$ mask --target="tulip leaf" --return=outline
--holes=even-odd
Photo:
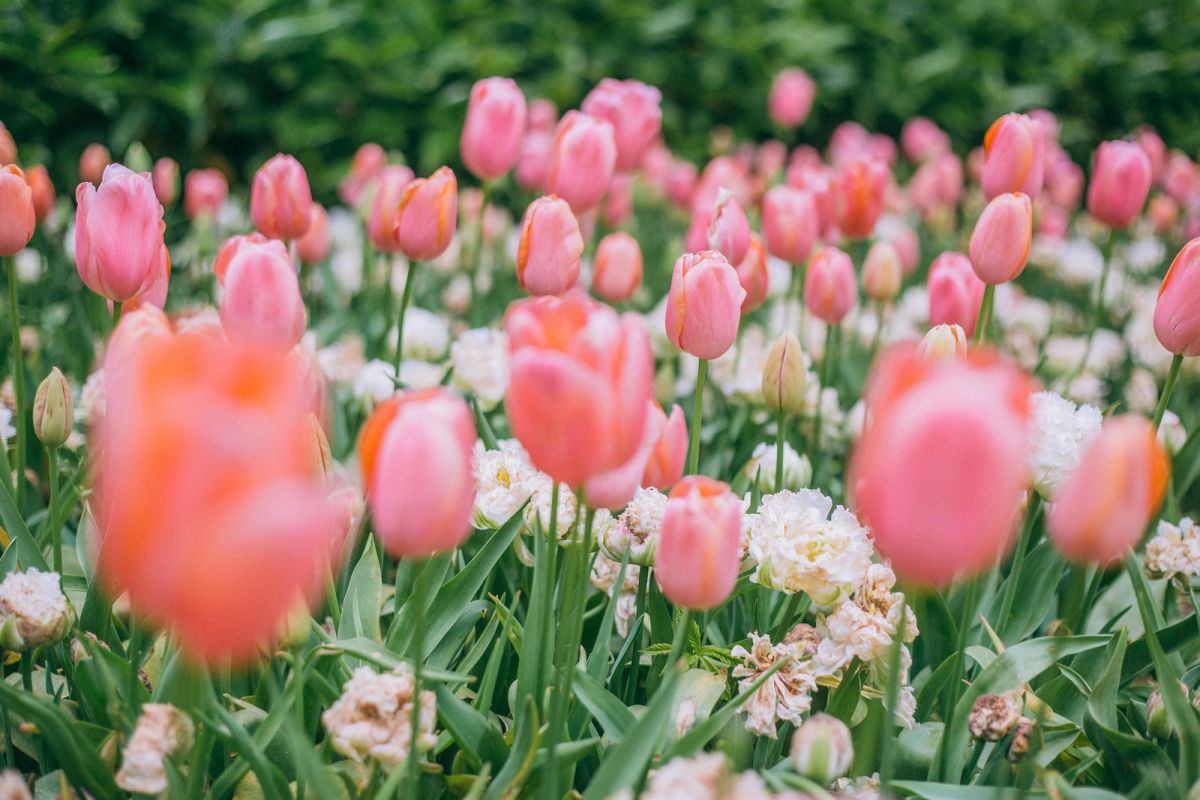
[[[437,714],[443,725],[468,755],[478,764],[488,764],[499,769],[509,757],[509,748],[503,736],[485,716],[455,695],[446,685],[438,684],[433,687],[437,698]]]
[[[642,776],[670,724],[675,692],[682,672],[677,666],[671,668],[642,715],[633,726],[629,728],[619,742],[608,750],[583,796],[584,800],[604,800],[622,789],[633,786]]]
[[[517,721],[512,745],[507,760],[484,796],[485,800],[507,800],[521,796],[520,789],[532,769],[541,736],[536,707],[532,696],[527,696]]]
[[[342,604],[341,615],[337,631],[339,639],[365,638],[378,641],[380,637],[380,619],[382,580],[381,570],[375,546],[366,546],[351,575]]]
[[[599,683],[593,676],[584,670],[577,668],[573,687],[575,696],[601,725],[610,740],[615,743],[635,724],[636,719],[624,702]]]
[[[1048,800],[1051,796],[1044,792],[1036,792],[1014,788],[1008,788],[988,786],[973,786],[956,784],[915,781],[894,781],[891,786],[921,800],[1022,800]],[[1075,800],[1122,800],[1124,795],[1101,789],[1090,787],[1073,787],[1069,796]]]
[[[51,568],[31,534],[15,502],[11,489],[6,481],[0,480],[0,521],[12,542],[9,547],[16,547],[18,560],[23,568],[36,568],[42,571],[47,571]]]

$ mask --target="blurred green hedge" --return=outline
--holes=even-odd
[[[21,143],[23,161],[47,160],[59,185],[74,185],[78,153],[91,141],[103,141],[118,155],[139,139],[156,155],[173,155],[184,166],[219,165],[241,178],[278,149],[294,153],[308,166],[316,191],[328,195],[357,144],[371,139],[403,152],[421,173],[457,158],[457,138],[471,81],[492,74],[513,75],[530,96],[547,95],[564,108],[575,104],[602,76],[636,77],[663,89],[666,139],[672,149],[696,159],[705,155],[710,129],[719,123],[749,137],[772,135],[764,101],[772,75],[783,66],[802,65],[821,85],[813,117],[796,140],[824,143],[834,124],[849,118],[894,135],[911,114],[930,115],[951,132],[960,151],[978,142],[989,121],[1007,110],[1046,105],[1061,114],[1064,144],[1083,162],[1098,139],[1122,135],[1141,121],[1154,124],[1170,144],[1195,152],[1200,140],[1200,19],[1194,0],[598,0],[30,0],[0,1],[0,117]]]

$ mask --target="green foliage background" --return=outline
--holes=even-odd
[[[683,155],[701,158],[713,125],[727,125],[743,136],[771,135],[764,97],[776,70],[792,64],[807,68],[821,84],[816,109],[799,139],[822,144],[838,121],[850,118],[894,135],[909,115],[929,114],[951,132],[960,151],[979,141],[988,122],[1005,111],[1043,105],[1061,113],[1064,143],[1081,162],[1100,138],[1122,135],[1142,121],[1160,128],[1169,144],[1194,152],[1200,141],[1200,22],[1196,0],[507,0],[8,0],[0,3],[0,117],[22,145],[22,161],[47,160],[59,185],[74,185],[78,154],[89,141],[106,142],[116,154],[141,139],[155,155],[172,155],[186,167],[215,163],[241,178],[276,150],[292,151],[307,165],[318,193],[329,193],[357,144],[371,139],[403,152],[421,172],[457,159],[457,139],[471,82],[494,73],[514,76],[529,95],[548,95],[563,108],[576,104],[596,81],[606,75],[638,77],[663,89],[666,141]]]

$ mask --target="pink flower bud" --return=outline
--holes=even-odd
[[[920,241],[916,231],[908,227],[902,227],[893,232],[888,239],[897,252],[904,276],[911,275],[916,269],[920,256]]]
[[[442,254],[449,245],[456,232],[458,198],[456,177],[449,167],[443,165],[429,177],[413,180],[404,188],[394,214],[394,236],[400,250],[409,260],[428,261]]]
[[[213,265],[214,274],[219,284],[223,286],[228,266],[232,259],[246,246],[265,244],[270,240],[258,232],[253,232],[249,234],[232,236],[223,243],[218,253]]]
[[[1069,231],[1070,219],[1068,212],[1051,201],[1047,194],[1043,193],[1035,204],[1036,234],[1053,239],[1064,239]]]
[[[161,253],[154,279],[146,290],[125,302],[123,309],[123,314],[136,309],[146,304],[161,308],[165,306],[171,271],[171,263],[167,247],[164,245],[161,249]],[[112,301],[109,301],[111,314]]]
[[[1170,196],[1163,194],[1156,194],[1150,201],[1147,207],[1147,217],[1151,222],[1153,230],[1160,236],[1168,235],[1174,228],[1179,218],[1179,204]],[[35,206],[37,205],[35,197]]]
[[[415,177],[412,170],[406,166],[394,165],[384,167],[376,177],[377,184],[367,223],[368,237],[375,248],[381,252],[392,253],[400,253],[400,246],[397,240],[395,223],[396,213],[405,190]]]
[[[1028,407],[1032,381],[1015,367],[983,352],[956,359],[926,360],[910,345],[898,345],[887,351],[872,370],[865,395],[868,423],[852,454],[848,487],[860,519],[869,525],[880,553],[888,559],[898,576],[919,585],[944,586],[957,579],[986,571],[1005,554],[1015,535],[1023,494],[1028,484]]]
[[[1160,287],[1154,313],[1153,321],[1155,334],[1165,349],[1177,355],[1192,356],[1200,355],[1200,237],[1187,243],[1176,256],[1166,274]]]
[[[850,256],[836,247],[829,246],[821,249],[811,259],[805,279],[803,300],[807,309],[821,320],[831,325],[840,323],[855,306],[857,298],[857,286],[854,268]]]
[[[1173,150],[1169,155],[1164,170],[1161,182],[1164,191],[1178,202],[1184,205],[1191,203],[1200,188],[1200,169],[1184,152]]]
[[[879,240],[871,246],[864,260],[862,274],[864,293],[873,300],[880,302],[890,302],[898,295],[903,274],[903,269],[898,252],[889,240]]]
[[[837,225],[845,236],[852,239],[861,239],[869,237],[883,208],[885,191],[891,174],[885,162],[874,158],[861,158],[845,162],[838,170],[835,186]]]
[[[667,303],[665,327],[668,338],[677,348],[699,358],[712,359],[720,357],[733,345],[737,335],[740,319],[740,308],[746,293],[740,284],[737,273],[722,254],[714,251],[702,251],[681,255],[675,263]]]
[[[948,135],[938,127],[936,123],[926,117],[916,117],[906,121],[901,131],[901,146],[906,158],[914,162],[922,162],[950,153],[950,140]]]
[[[951,324],[961,326],[968,336],[973,336],[986,285],[976,274],[969,259],[961,253],[948,251],[935,258],[930,267],[928,276],[929,319],[930,325]]]
[[[788,68],[777,74],[772,84],[768,97],[768,109],[773,122],[786,128],[795,128],[804,124],[810,114],[816,91],[815,81],[804,71],[796,68]]]
[[[1067,478],[1048,511],[1047,524],[1048,536],[1060,552],[1071,560],[1103,564],[1116,560],[1136,545],[1164,496],[1170,471],[1170,461],[1161,443],[1157,442],[1150,422],[1140,416],[1124,415],[1106,421],[1102,430],[1087,447],[1079,465]]]
[[[982,171],[982,186],[985,195],[989,200],[1005,193],[1020,192],[1033,198],[1042,190],[1045,159],[1045,137],[1039,124],[1025,114],[1009,113],[997,119],[987,131],[984,142],[985,158]]]
[[[972,265],[978,277],[986,283],[994,285],[1013,280],[1022,273],[1027,263],[1032,239],[1032,205],[1028,196],[1020,193],[1005,193],[997,196],[989,202],[978,220],[972,233],[969,245],[969,254]]]
[[[635,80],[620,81],[605,77],[582,101],[581,110],[594,119],[607,121],[612,127],[616,149],[616,171],[629,172],[638,167],[644,155],[659,137],[661,125],[661,94],[658,89]]]
[[[696,185],[698,179],[696,166],[689,162],[677,161],[673,163],[667,178],[666,187],[666,194],[671,203],[677,207],[685,209],[691,206]]]
[[[744,211],[730,191],[722,189],[718,194],[708,226],[706,237],[708,248],[720,252],[732,264],[739,263],[745,256],[749,243],[750,232],[748,220]]]
[[[969,347],[969,341],[966,333],[961,326],[954,324],[937,324],[932,327],[921,340],[919,351],[922,357],[930,359],[963,357],[967,354]]]
[[[963,188],[963,173],[961,161],[952,153],[946,153],[922,164],[913,175],[908,187],[910,200],[917,209],[927,220],[948,209],[953,209],[960,201]]]
[[[524,189],[532,191],[542,191],[545,185],[555,141],[553,130],[531,130],[524,137],[515,171],[516,182]]]
[[[725,484],[703,476],[693,475],[685,478],[671,491],[664,514],[661,535],[655,561],[654,574],[665,597],[676,605],[695,610],[713,609],[725,601],[733,590],[740,566],[739,543],[741,532],[741,503]]]
[[[606,225],[611,228],[617,228],[621,226],[631,217],[633,210],[633,193],[632,178],[630,174],[619,174],[614,176],[603,202],[603,219]]]
[[[163,210],[156,197],[148,173],[137,174],[117,163],[106,168],[99,189],[89,183],[81,183],[76,190],[77,205],[75,236],[76,267],[84,283],[93,291],[114,302],[123,302],[145,291],[160,273],[164,231]]]
[[[828,241],[835,236],[837,225],[837,204],[833,172],[819,163],[814,166],[794,161],[787,171],[786,184],[811,194],[816,211],[818,236]]]
[[[370,142],[360,145],[356,151],[347,174],[342,180],[338,189],[339,197],[350,207],[356,206],[368,194],[368,189],[387,165],[387,154],[381,145]]]
[[[153,166],[152,175],[152,182],[158,200],[164,207],[173,204],[178,192],[179,172],[179,164],[172,159],[165,157],[157,160]]]
[[[745,256],[739,264],[735,267],[739,282],[745,291],[745,297],[741,306],[742,315],[748,314],[765,302],[769,287],[769,276],[766,251],[761,239],[755,234],[751,234],[750,245]]]
[[[244,241],[230,260],[224,273],[223,290],[220,312],[223,325],[230,340],[250,341],[285,352],[299,342],[306,326],[306,313],[295,269],[282,242],[277,239],[261,244]]]
[[[767,191],[762,200],[763,234],[767,250],[774,256],[794,265],[802,264],[809,254],[820,232],[820,218],[815,200],[810,193],[783,183]]]
[[[316,264],[325,260],[329,252],[331,243],[328,227],[329,222],[327,212],[321,204],[314,203],[312,207],[310,224],[308,230],[296,243],[296,254],[301,262],[308,264]]]
[[[576,487],[629,461],[642,441],[644,420],[651,391],[653,364],[648,335],[639,316],[622,315],[574,290],[562,296],[545,296],[517,301],[510,306],[504,321],[510,348],[510,379],[505,402],[511,429],[537,467],[557,481]]]
[[[94,143],[87,146],[81,154],[79,168],[80,176],[82,181],[98,185],[103,179],[106,169],[112,162],[111,154],[106,147],[98,143]]]
[[[1087,201],[1088,212],[1099,221],[1115,229],[1127,229],[1138,217],[1146,200],[1151,182],[1151,164],[1143,148],[1135,143],[1123,141],[1109,141],[1101,143],[1096,152],[1092,178],[1088,188]]]
[[[1152,183],[1156,183],[1161,179],[1167,159],[1167,150],[1164,141],[1152,127],[1144,125],[1134,131],[1133,140],[1141,147],[1148,157],[1151,169],[1151,177]]]
[[[535,98],[528,103],[527,126],[529,131],[546,131],[553,133],[558,121],[557,108],[552,100],[545,98]]]
[[[56,201],[56,193],[47,169],[42,165],[34,165],[25,170],[25,179],[30,188],[36,219],[39,224],[46,218],[53,209]]]
[[[492,77],[475,82],[471,91],[460,144],[460,152],[466,168],[480,180],[493,180],[506,174],[516,164],[525,131],[527,110],[525,98],[517,84],[510,78]]]
[[[1073,209],[1077,207],[1083,194],[1084,182],[1084,174],[1082,168],[1073,162],[1065,152],[1060,149],[1047,158],[1045,185],[1046,192],[1055,203],[1065,209]]]
[[[870,148],[870,134],[861,124],[854,121],[844,121],[836,127],[830,137],[828,147],[829,161],[836,169],[848,161],[864,158],[868,155]]]
[[[681,408],[676,404],[668,417],[656,403],[650,413],[659,419],[659,436],[651,449],[641,481],[642,487],[653,487],[665,492],[681,479],[685,466],[688,444],[688,431],[686,419]]]
[[[201,216],[215,217],[227,198],[228,192],[228,184],[226,178],[218,169],[196,169],[187,173],[184,184],[184,202],[185,212],[189,218],[195,219]]]
[[[251,214],[256,228],[269,238],[289,240],[298,239],[307,231],[310,221],[312,198],[306,173],[303,167],[294,157],[280,153],[268,160],[254,175],[251,192]]]
[[[598,244],[594,261],[594,271],[592,285],[593,290],[598,296],[611,303],[618,303],[630,299],[641,285],[643,273],[643,260],[640,246],[634,237],[624,232],[615,232],[604,237]]]
[[[0,256],[12,256],[24,249],[32,237],[37,221],[32,191],[26,179],[25,173],[14,163],[0,167]]]
[[[449,389],[437,388],[400,396],[377,408],[374,415],[387,416],[385,424],[365,425],[360,450],[367,495],[376,531],[388,552],[399,557],[421,557],[456,549],[468,536],[475,490],[472,466],[472,453],[476,436],[475,421],[466,403]]]
[[[17,147],[14,139],[10,131],[0,121],[0,165],[6,164],[15,163],[17,159]]]
[[[580,258],[584,249],[584,243],[577,220],[566,201],[548,194],[530,203],[524,216],[516,261],[516,271],[519,283],[523,289],[534,295],[560,295],[577,284],[580,270]]]
[[[566,199],[577,213],[595,208],[611,182],[616,162],[616,145],[611,124],[603,120],[597,120],[581,112],[569,111],[558,124],[546,178],[546,191]]]

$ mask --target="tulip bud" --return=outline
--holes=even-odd
[[[825,713],[817,713],[805,720],[794,734],[791,747],[791,758],[798,773],[820,785],[826,786],[845,774],[853,761],[854,751],[850,730],[840,719]]]
[[[1164,348],[1177,355],[1190,356],[1200,355],[1200,237],[1187,243],[1175,257],[1162,282],[1155,307],[1153,321],[1155,334]]]
[[[314,203],[311,207],[309,228],[303,236],[296,241],[296,255],[303,264],[317,264],[325,260],[329,252],[331,243],[330,239],[328,214],[321,204]]]
[[[853,265],[849,255],[835,247],[824,247],[811,259],[805,280],[804,291],[804,301],[808,310],[824,322],[831,325],[840,323],[853,308],[856,302],[857,288]]]
[[[0,164],[16,163],[17,158],[17,149],[15,141],[10,131],[0,121]]]
[[[1151,165],[1146,153],[1141,146],[1132,142],[1120,141],[1106,141],[1097,148],[1092,178],[1088,188],[1087,201],[1088,212],[1099,221],[1115,229],[1126,229],[1136,220],[1142,209],[1151,185]]]
[[[707,234],[708,247],[721,253],[732,264],[738,264],[745,256],[749,246],[750,234],[749,223],[744,211],[729,189],[721,188],[718,193],[709,223]]]
[[[617,156],[612,125],[605,121],[595,119],[581,112],[569,111],[558,124],[546,178],[546,191],[566,199],[578,214],[597,206],[608,187],[613,175]]]
[[[442,254],[449,245],[456,232],[458,198],[456,177],[449,167],[442,166],[428,178],[414,180],[405,187],[398,201],[393,224],[395,239],[400,250],[408,259],[416,261],[428,261]]]
[[[1161,739],[1168,739],[1177,732],[1167,713],[1163,700],[1160,686],[1155,685],[1148,698],[1146,704],[1147,731],[1151,736]],[[1180,680],[1179,685],[1185,699],[1189,696],[1190,691],[1187,685]]]
[[[184,182],[184,207],[186,215],[192,219],[204,216],[211,218],[215,216],[227,199],[228,191],[228,183],[223,173],[216,169],[195,169],[187,173]]]
[[[880,240],[873,244],[866,255],[862,269],[864,292],[870,298],[882,303],[887,303],[894,299],[899,293],[903,269],[898,252],[889,240]]]
[[[981,180],[984,193],[989,200],[1006,193],[1020,192],[1032,197],[1040,192],[1043,184],[1045,153],[1045,138],[1039,125],[1027,115],[1010,113],[996,120],[986,133],[984,141],[984,160]]]
[[[112,163],[111,153],[106,147],[98,143],[92,143],[85,148],[81,155],[79,166],[80,178],[85,182],[95,184],[100,183],[108,166]]]
[[[302,237],[310,225],[312,198],[307,175],[302,165],[292,156],[280,153],[268,160],[254,175],[251,192],[251,213],[256,228],[269,238],[290,240]]]
[[[316,415],[309,412],[307,419],[310,435],[309,458],[312,474],[327,480],[330,476],[333,460],[329,441]]]
[[[646,152],[659,137],[661,125],[661,94],[658,89],[635,80],[620,81],[605,77],[582,101],[581,110],[592,118],[608,122],[612,128],[616,152],[616,169],[621,172],[629,172],[637,168]]]
[[[922,339],[919,350],[923,358],[930,359],[953,358],[966,356],[968,349],[968,338],[962,327],[956,324],[938,324],[931,328]]]
[[[730,349],[736,339],[740,318],[740,309],[746,293],[740,284],[737,273],[722,254],[714,251],[682,254],[674,266],[665,319],[666,332],[670,341],[681,350],[702,359],[718,358]]]
[[[820,232],[820,219],[815,200],[809,192],[785,184],[774,187],[767,192],[762,201],[763,233],[767,250],[776,257],[795,265],[801,264],[808,256]]]
[[[74,419],[72,401],[69,384],[60,370],[55,366],[51,372],[40,384],[35,396],[33,408],[33,423],[35,434],[46,448],[57,449],[66,441],[72,431]]]
[[[752,233],[746,255],[735,267],[739,282],[745,291],[745,297],[741,306],[741,314],[744,316],[763,304],[767,297],[770,279],[767,262],[766,251],[760,238]]]
[[[655,406],[653,413],[661,418],[660,433],[658,440],[651,449],[641,483],[642,487],[653,487],[665,492],[681,479],[684,470],[688,445],[688,432],[686,419],[681,408],[675,404],[668,418],[660,407]]]
[[[340,183],[338,189],[339,196],[347,206],[356,207],[367,194],[372,184],[387,165],[387,153],[379,143],[368,142],[359,146],[353,157],[347,174]]]
[[[976,275],[987,284],[994,285],[1011,281],[1021,274],[1027,264],[1032,238],[1032,203],[1027,195],[1019,193],[1004,193],[991,200],[979,218],[972,233],[969,245],[969,256]]]
[[[156,196],[164,207],[172,204],[178,194],[179,174],[179,164],[172,159],[164,157],[159,159],[154,163],[152,173],[152,181]]]
[[[624,232],[615,232],[604,237],[598,244],[595,255],[592,287],[596,294],[611,303],[622,302],[632,297],[641,284],[643,275],[643,260],[640,246],[634,237]]]
[[[506,174],[517,161],[525,130],[527,110],[525,98],[517,84],[510,78],[492,77],[476,82],[472,88],[460,143],[460,152],[467,169],[482,180],[493,180]]]
[[[948,251],[935,258],[928,272],[929,319],[930,325],[955,324],[961,326],[968,337],[973,335],[985,289],[985,285],[976,274],[968,258],[961,253]]]
[[[968,718],[968,729],[974,738],[994,742],[1002,740],[1016,725],[1020,717],[1021,709],[1020,697],[1014,692],[999,694],[984,694],[977,698],[973,705]]]
[[[99,189],[85,181],[76,188],[75,260],[81,279],[93,291],[114,302],[124,302],[144,292],[161,276],[164,223],[163,210],[155,195],[149,175],[136,173],[119,164],[112,164],[105,169]]]
[[[36,215],[33,196],[24,172],[17,165],[10,164],[0,167],[0,256],[12,256],[24,249],[32,237],[36,224]]]
[[[816,82],[802,69],[790,68],[781,71],[774,79],[768,96],[768,110],[773,121],[785,128],[796,128],[803,124],[809,116],[816,92]]]
[[[715,608],[727,599],[735,584],[739,568],[739,543],[741,532],[741,503],[725,484],[703,476],[693,475],[685,478],[672,490],[664,514],[654,573],[664,596],[676,605],[695,610]]]
[[[870,236],[883,209],[886,190],[890,176],[887,164],[879,159],[869,157],[855,159],[845,163],[838,170],[835,187],[837,223],[843,234],[849,239],[864,239]]]
[[[20,572],[10,572],[0,584],[0,648],[20,652],[57,643],[65,637],[74,623],[74,614],[62,589],[59,573],[43,572],[33,568]]]
[[[527,209],[524,217],[515,265],[518,281],[522,288],[534,295],[560,295],[578,283],[581,256],[584,249],[584,243],[577,219],[566,201],[549,194],[533,201]]]
[[[801,414],[805,406],[805,369],[801,352],[801,344],[793,332],[787,331],[777,338],[768,354],[762,376],[762,394],[768,408],[790,414]]]
[[[40,223],[47,217],[54,206],[56,198],[55,190],[46,168],[42,165],[35,165],[26,170],[25,178],[30,188],[36,219]]]

